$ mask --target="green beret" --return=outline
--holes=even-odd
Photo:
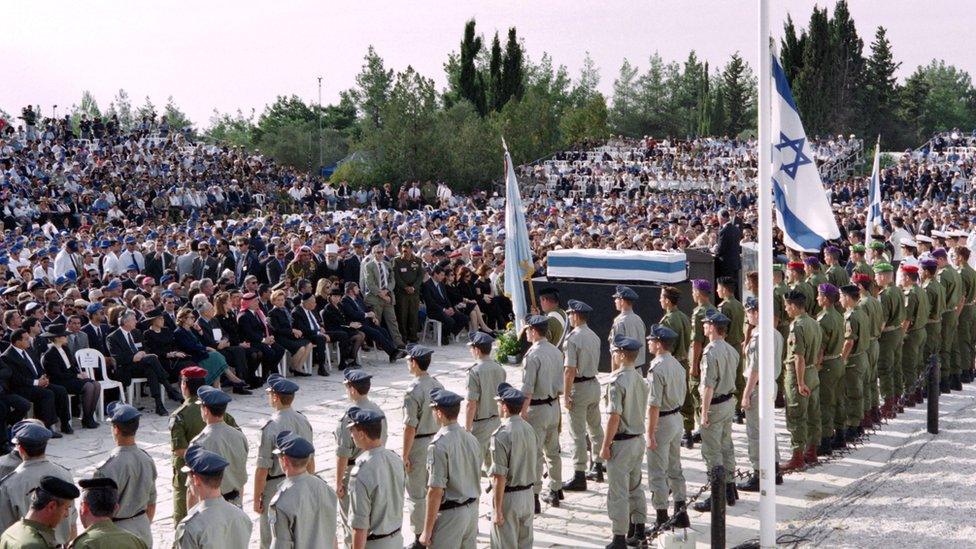
[[[873,265],[873,269],[875,273],[879,273],[894,272],[894,267],[890,263],[884,262],[878,262]]]
[[[861,244],[855,244],[850,247],[851,252],[858,253],[864,253],[866,250],[865,246]]]
[[[883,250],[885,247],[884,242],[876,240],[874,240],[867,246],[874,250]]]
[[[785,267],[781,264],[778,264],[778,263],[773,265],[772,270],[775,272],[783,272]]]

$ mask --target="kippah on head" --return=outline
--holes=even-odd
[[[784,299],[789,303],[800,306],[804,306],[807,300],[806,295],[801,292],[797,290],[791,290],[784,295]]]
[[[860,288],[855,285],[851,284],[840,287],[840,291],[847,296],[855,299],[860,297]]]

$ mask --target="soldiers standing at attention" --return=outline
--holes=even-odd
[[[735,403],[736,409],[734,421],[740,424],[744,423],[744,414],[740,407],[741,396],[745,383],[745,379],[742,374],[743,363],[741,359],[742,347],[744,339],[745,312],[741,302],[735,298],[736,280],[730,277],[722,277],[717,280],[716,291],[718,295],[722,300],[717,309],[730,319],[729,329],[725,340],[737,353],[740,359],[736,377]]]
[[[229,394],[206,384],[197,391],[201,414],[206,426],[190,443],[217,454],[229,462],[228,467],[222,471],[221,493],[227,501],[239,507],[242,505],[242,493],[247,480],[246,464],[248,451],[247,439],[241,431],[230,426],[222,420],[231,398]],[[188,497],[188,506],[192,507],[196,502],[191,491]]]
[[[497,413],[497,405],[488,397],[494,393],[494,388],[506,380],[506,373],[503,367],[491,359],[491,350],[494,339],[484,332],[472,332],[469,336],[468,346],[472,357],[477,362],[467,371],[467,399],[465,419],[465,429],[476,437],[482,450],[483,469],[490,466],[489,442],[491,434],[501,425]]]
[[[557,508],[562,497],[561,459],[558,439],[559,435],[560,412],[558,398],[563,389],[562,366],[564,361],[562,353],[546,339],[549,321],[547,317],[531,314],[526,320],[527,328],[525,332],[531,346],[523,358],[524,369],[522,391],[526,397],[522,412],[522,416],[535,430],[539,438],[539,452],[534,492],[536,499],[536,512],[541,512],[539,501],[543,479],[542,454],[544,453],[546,466],[549,476],[549,490],[542,496],[542,500]]]
[[[933,258],[920,259],[922,285],[929,303],[929,317],[926,327],[924,354],[919,361],[926,366],[929,362],[930,358],[934,356],[938,361],[942,338],[941,327],[942,316],[945,309],[945,292],[936,275],[939,263]]]
[[[845,373],[846,367],[842,357],[844,341],[844,318],[837,310],[836,306],[840,299],[839,289],[829,282],[818,286],[818,302],[821,311],[817,318],[822,337],[822,344],[819,350],[818,362],[821,366],[819,373],[820,438],[817,442],[810,436],[811,443],[819,442],[816,454],[820,456],[832,454],[833,449],[843,447],[844,404],[842,379]]]
[[[109,458],[96,467],[94,479],[111,479],[116,489],[114,501],[119,505],[116,510],[114,504],[109,517],[114,525],[134,534],[148,547],[152,547],[153,543],[151,524],[155,515],[157,494],[155,485],[157,471],[152,457],[136,445],[136,435],[140,422],[141,413],[135,407],[119,402],[113,402],[108,405],[107,412],[116,446]]]
[[[900,265],[901,275],[901,286],[904,297],[905,315],[903,326],[905,333],[902,349],[902,372],[904,380],[903,393],[916,380],[922,371],[921,364],[926,334],[925,330],[929,316],[929,303],[927,293],[918,286],[919,274],[919,268],[915,265],[908,264],[904,262]],[[922,401],[921,387],[915,392],[907,395],[907,404],[912,407]]]
[[[493,478],[491,549],[506,549],[514,547],[531,547],[533,542],[533,524],[534,514],[532,494],[538,450],[538,440],[532,427],[519,415],[525,400],[525,394],[506,383],[498,385],[496,398],[502,419],[501,426],[492,434],[490,449],[492,456],[490,474]]]
[[[794,261],[788,263],[787,277],[790,290],[798,291],[806,297],[806,309],[809,315],[813,315],[816,307],[814,302],[816,293],[814,287],[810,283],[805,280],[805,263],[801,261]]]
[[[617,335],[627,336],[641,342],[645,341],[646,335],[646,328],[644,322],[633,309],[639,298],[637,293],[632,289],[626,286],[618,285],[613,295],[615,308],[620,313],[615,317],[608,336],[608,341],[612,342]],[[647,358],[643,343],[637,355],[636,365],[643,375],[646,370]]]
[[[372,411],[381,414],[380,444],[385,445],[387,438],[387,425],[381,409],[367,397],[371,387],[371,375],[360,369],[345,369],[344,374],[344,381],[347,397],[353,406],[342,417],[334,433],[336,441],[336,489],[339,502],[339,517],[344,530],[344,546],[349,547],[352,543],[352,528],[350,524],[349,505],[349,478],[356,459],[363,452],[356,446],[352,431],[352,420],[349,414],[353,409]]]
[[[841,252],[840,248],[833,246],[828,246],[824,251],[824,257],[828,267],[825,273],[828,282],[838,288],[848,284],[850,280],[849,275],[840,263]]]
[[[587,478],[603,483],[604,463],[598,454],[604,437],[600,417],[600,387],[597,378],[601,343],[598,337],[587,324],[589,314],[593,309],[583,301],[569,300],[568,305],[569,318],[572,329],[564,339],[563,345],[564,359],[563,381],[564,385],[564,403],[568,412],[570,433],[574,444],[574,478],[563,484],[562,489],[568,491],[585,491]],[[589,474],[585,473],[589,457],[592,464]]]
[[[687,390],[686,371],[671,354],[671,349],[677,344],[678,334],[669,328],[661,325],[652,325],[647,339],[649,352],[655,356],[650,365],[648,375],[649,393],[648,402],[647,449],[648,483],[651,494],[651,502],[656,512],[656,526],[659,527],[669,520],[667,506],[670,493],[674,500],[675,527],[686,528],[690,526],[685,507],[686,493],[686,484],[680,461],[680,452],[682,425],[679,413],[684,402]]]
[[[110,478],[81,479],[78,484],[84,491],[80,504],[80,519],[85,529],[68,545],[69,549],[145,549],[152,546],[131,532],[119,526],[113,517],[119,504],[119,488],[114,480]]]
[[[730,319],[715,309],[703,319],[706,336],[710,339],[703,353],[701,383],[700,387],[702,407],[701,414],[702,453],[709,475],[718,464],[724,464],[726,475],[726,501],[729,506],[734,506],[738,497],[735,484],[732,480],[735,470],[735,459],[731,436],[731,429],[734,406],[731,400],[734,395],[738,355],[724,340]],[[705,512],[711,510],[711,496],[702,501],[696,502],[693,507],[696,511]]]
[[[687,315],[678,308],[680,297],[680,290],[672,286],[662,288],[660,299],[660,304],[665,313],[659,323],[673,331],[677,334],[670,351],[672,355],[679,363],[685,371],[686,385],[688,385],[688,375],[689,371],[688,356],[689,347],[691,343],[691,322]],[[682,417],[684,432],[682,442],[689,449],[693,448],[693,440],[692,433],[695,423],[695,406],[690,389],[685,391],[685,399],[680,412]]]
[[[46,454],[47,444],[52,435],[51,431],[42,425],[26,419],[14,425],[12,429],[13,441],[24,461],[11,473],[0,480],[0,530],[5,530],[27,514],[33,505],[29,494],[40,485],[41,480],[45,477],[56,477],[69,484],[73,484],[73,478],[69,470],[48,460]],[[53,524],[55,541],[59,544],[64,544],[75,536],[77,515],[75,507],[68,502],[68,513],[61,513],[61,519]]]
[[[850,262],[852,266],[852,269],[850,273],[851,277],[856,273],[864,274],[869,276],[873,276],[873,270],[869,264],[865,260],[866,247],[862,244],[855,244],[850,247]]]
[[[869,275],[858,273],[852,276],[852,282],[861,288],[861,297],[859,304],[869,321],[870,331],[870,342],[867,355],[868,361],[868,369],[864,378],[863,400],[864,412],[861,426],[866,429],[880,422],[880,410],[878,406],[879,397],[877,368],[880,351],[879,340],[883,326],[883,314],[880,302],[874,294],[873,274]]]
[[[959,378],[952,389],[961,390],[961,382],[973,382],[974,356],[974,322],[976,322],[976,270],[968,263],[972,252],[964,245],[954,247],[955,254],[953,260],[960,277],[962,290],[961,295],[962,308],[958,320],[958,328],[959,340],[957,359],[957,367]],[[910,381],[906,379],[906,386]]]
[[[226,501],[221,488],[224,471],[229,466],[229,462],[219,455],[192,444],[186,451],[183,472],[188,474],[188,491],[193,501],[198,502],[190,508],[186,517],[176,526],[175,537],[175,549],[208,549],[217,548],[242,549],[248,546],[253,526],[250,520],[240,507]]]
[[[792,458],[783,466],[784,471],[795,470],[818,462],[816,452],[819,441],[820,423],[818,391],[819,383],[817,368],[821,351],[822,337],[820,328],[816,321],[807,314],[806,296],[794,289],[786,295],[786,311],[792,320],[787,345],[784,377],[787,405],[786,411],[787,427],[791,437]]]
[[[636,370],[636,361],[645,344],[630,337],[619,335],[610,343],[612,371],[605,395],[608,417],[604,440],[601,449],[601,456],[607,463],[607,506],[613,537],[606,549],[627,549],[629,538],[634,545],[643,540],[647,513],[645,496],[641,489],[645,423],[649,390],[647,383]]]
[[[427,497],[428,504],[421,543],[433,549],[446,549],[450,548],[475,549],[478,532],[478,498],[480,494],[479,480],[482,463],[479,444],[476,438],[457,423],[462,397],[450,391],[435,388],[431,391],[430,404],[441,427],[428,448],[427,465],[429,475]]]
[[[272,415],[262,426],[255,473],[253,482],[254,496],[253,508],[255,513],[259,514],[259,524],[262,548],[266,549],[271,543],[272,536],[267,505],[285,479],[286,474],[275,451],[277,435],[286,430],[306,440],[312,440],[312,428],[306,417],[292,408],[296,392],[299,390],[299,385],[273,372],[267,379],[268,402],[274,411]],[[309,473],[315,473],[314,456],[307,459]]]
[[[748,492],[758,492],[760,487],[759,438],[759,377],[760,373],[759,360],[759,333],[757,329],[759,318],[759,301],[751,295],[745,302],[747,321],[752,328],[743,357],[746,363],[744,373],[747,378],[741,404],[746,413],[746,429],[749,460],[754,472],[750,477],[737,485],[737,490]],[[774,379],[780,375],[782,368],[783,345],[784,341],[778,331],[774,331],[773,362],[773,375]],[[782,484],[782,477],[779,471],[780,456],[777,441],[774,433],[774,454],[776,466],[776,484]]]
[[[322,479],[315,474],[313,461],[314,447],[309,440],[287,430],[282,430],[276,436],[274,453],[279,457],[279,466],[287,477],[268,503],[268,514],[271,533],[271,549],[283,549],[305,547],[318,547],[324,549],[338,548],[336,536],[337,500],[336,492]]]
[[[901,347],[905,336],[901,326],[905,318],[903,293],[894,285],[894,269],[890,263],[876,263],[874,267],[875,273],[875,281],[880,289],[879,298],[882,308],[883,327],[879,342],[878,372],[880,387],[880,392],[883,402],[880,412],[882,418],[890,419],[895,417],[897,410],[897,403],[902,391],[895,388],[902,386],[901,357]]]
[[[822,284],[830,281],[828,279],[821,269],[821,263],[818,257],[814,256],[809,256],[804,259],[806,277],[805,281],[815,290]],[[810,314],[815,317],[820,311],[820,307],[815,297],[813,310]]]
[[[426,466],[427,460],[427,448],[439,428],[429,405],[431,389],[443,388],[441,383],[429,375],[427,371],[430,365],[433,350],[420,345],[415,345],[407,348],[407,366],[414,379],[404,396],[403,405],[404,428],[402,457],[404,462],[406,474],[406,497],[410,523],[415,537],[412,549],[422,549],[419,539],[423,529],[426,512],[426,503],[428,474]]]
[[[404,469],[402,459],[394,452],[384,447],[383,434],[386,428],[385,417],[381,411],[353,406],[347,412],[350,433],[356,447],[360,453],[352,468],[348,484],[349,510],[348,524],[352,531],[351,549],[403,549],[402,527],[404,502]]]
[[[845,444],[855,441],[863,432],[861,425],[863,413],[863,381],[868,369],[868,351],[870,347],[870,321],[858,305],[860,298],[859,286],[849,285],[841,288],[841,304],[845,310],[845,330],[842,358],[846,364],[845,373],[841,383],[844,391],[844,422],[846,426],[844,437]]]
[[[712,304],[711,300],[712,284],[706,280],[702,279],[693,279],[692,284],[692,296],[696,306],[691,315],[691,347],[689,353],[691,360],[691,364],[689,372],[689,391],[692,395],[695,419],[693,423],[700,423],[701,400],[699,391],[701,371],[701,362],[704,348],[707,343],[707,337],[704,331],[704,320],[709,313],[717,310]],[[693,442],[701,440],[699,431],[691,437]],[[690,448],[692,444],[686,442],[686,446]]]
[[[39,481],[37,486],[23,496],[31,499],[22,519],[18,520],[5,529],[0,537],[0,549],[42,549],[62,547],[63,543],[56,541],[55,528],[62,524],[66,515],[74,509],[73,502],[81,493],[72,483],[55,476],[44,476]]]
[[[420,289],[424,279],[423,266],[422,260],[414,254],[413,243],[409,240],[404,240],[401,244],[401,254],[394,259],[392,266],[394,279],[395,307],[396,317],[405,342],[414,343],[418,342],[419,320],[418,314],[420,301]]]
[[[942,318],[942,338],[940,350],[940,384],[942,392],[947,393],[951,390],[962,390],[961,383],[959,379],[960,368],[957,362],[958,354],[957,338],[958,322],[964,303],[962,280],[958,272],[950,265],[947,252],[944,248],[938,248],[932,252],[932,256],[938,263],[938,279],[945,291],[945,308]]]
[[[171,414],[169,424],[171,439],[171,447],[173,454],[173,503],[174,507],[173,516],[173,524],[177,524],[186,516],[187,508],[187,476],[182,470],[184,463],[184,455],[191,441],[202,431],[205,426],[196,397],[196,391],[205,384],[206,370],[197,366],[193,366],[181,369],[181,391],[185,402]],[[237,428],[236,421],[229,413],[225,413],[224,420],[228,425]]]
[[[555,347],[560,347],[563,340],[569,329],[568,314],[560,307],[559,298],[559,293],[557,289],[552,287],[542,289],[539,293],[539,301],[542,315],[549,319],[549,324],[548,339]]]

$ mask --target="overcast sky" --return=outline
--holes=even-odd
[[[756,0],[604,0],[392,1],[388,0],[251,2],[246,0],[141,2],[114,0],[75,2],[34,0],[3,3],[0,14],[5,26],[0,39],[0,107],[16,117],[26,103],[40,104],[46,113],[78,102],[83,90],[90,90],[104,109],[120,87],[126,89],[136,106],[148,95],[159,108],[170,94],[199,127],[207,126],[212,110],[261,109],[279,94],[294,94],[317,102],[317,76],[323,76],[322,99],[325,104],[337,100],[339,91],[352,86],[368,46],[372,43],[389,67],[399,70],[411,65],[444,87],[443,63],[450,51],[457,50],[465,20],[476,17],[479,31],[489,40],[497,29],[504,39],[507,27],[515,25],[534,61],[546,50],[575,77],[588,50],[602,73],[600,87],[607,95],[624,57],[643,68],[649,55],[656,50],[667,60],[683,60],[691,48],[713,66],[724,64],[730,54],[738,50],[755,66],[757,13]],[[867,49],[879,24],[887,27],[902,78],[933,58],[941,58],[973,74],[976,68],[972,37],[976,16],[970,2],[938,0],[922,3],[917,0],[852,0],[851,10]],[[788,12],[805,27],[814,1],[771,0],[771,29],[778,38]],[[833,8],[834,0],[818,3]]]

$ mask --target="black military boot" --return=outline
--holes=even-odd
[[[959,374],[952,374],[950,377],[950,389],[954,391],[962,391],[962,386],[961,380]]]
[[[690,521],[686,510],[684,501],[676,501],[674,505],[674,514],[675,518],[674,525],[677,528],[690,528]]]
[[[760,474],[758,470],[756,470],[745,480],[737,484],[737,489],[746,492],[758,492],[760,488]]]
[[[539,495],[534,495],[534,514],[541,514],[541,507]]]
[[[727,505],[731,507],[735,505],[736,501],[739,499],[737,490],[735,482],[726,482],[726,493]]]
[[[691,431],[685,431],[685,432],[682,438],[682,444],[688,449],[694,449],[694,442],[693,437]]]
[[[549,504],[551,507],[558,508],[560,504],[560,499],[558,491],[550,490],[542,495],[541,500]]]
[[[950,392],[949,376],[942,376],[939,381],[940,393],[945,394],[951,393]]]
[[[610,544],[606,545],[604,549],[627,549],[627,545],[626,540],[624,535],[614,535]]]
[[[656,512],[656,516],[655,527],[659,528],[669,520],[670,518],[666,509],[657,509]]]
[[[696,501],[692,506],[693,509],[698,512],[711,512],[711,495],[703,500]]]
[[[416,537],[415,535],[415,540],[412,545],[411,543],[410,549],[426,549],[426,546],[422,545],[419,540],[420,536],[418,534]]]
[[[585,479],[588,480],[601,483],[604,482],[604,477],[605,469],[603,463],[594,463],[590,471],[585,474]]]
[[[573,479],[564,483],[561,488],[566,491],[574,492],[587,491],[586,477],[584,471],[575,471]]]
[[[645,524],[639,523],[634,525],[635,527],[632,535],[625,540],[627,545],[631,547],[642,547],[645,543],[646,536],[645,535]]]
[[[783,476],[780,470],[780,466],[778,462],[775,465],[775,484],[778,485],[782,485],[783,483]]]
[[[816,455],[819,456],[827,456],[831,454],[833,449],[830,436],[822,438],[818,447],[817,446]]]

